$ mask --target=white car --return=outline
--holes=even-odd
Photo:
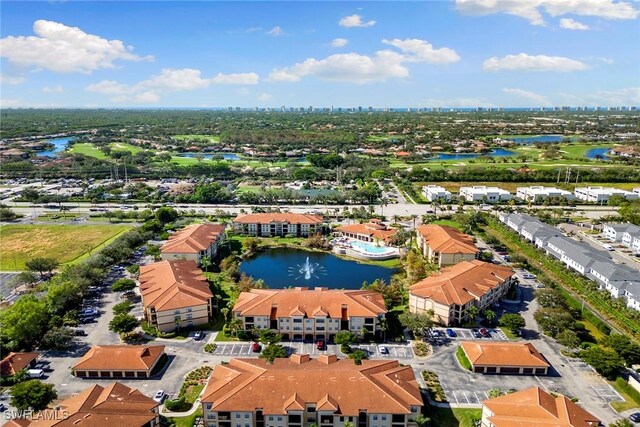
[[[537,276],[531,273],[523,273],[522,277],[525,279],[535,279],[536,277]]]
[[[166,393],[163,391],[165,390],[160,390],[156,392],[153,398],[153,400],[159,403],[162,403],[166,396]]]
[[[378,348],[379,354],[389,354],[389,351],[387,347],[382,345],[378,346]]]

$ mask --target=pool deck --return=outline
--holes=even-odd
[[[400,253],[399,248],[383,246],[381,248],[389,249],[385,251],[377,253],[369,252],[364,248],[352,245],[351,246],[352,239],[335,239],[332,242],[334,253],[348,256],[356,259],[365,260],[386,260],[400,257]],[[362,243],[368,243],[367,241]]]

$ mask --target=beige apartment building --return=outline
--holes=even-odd
[[[401,366],[396,360],[363,360],[361,365],[357,365],[350,359],[339,360],[336,355],[321,355],[315,360],[304,354],[294,354],[290,358],[276,359],[272,365],[261,359],[232,359],[228,364],[215,366],[202,398],[204,426],[209,427],[329,427],[343,427],[348,424],[357,427],[406,427],[415,426],[415,419],[420,413],[423,403],[418,384],[410,366]]]
[[[242,292],[232,310],[234,317],[242,320],[244,329],[248,331],[255,329],[268,329],[277,330],[285,340],[332,340],[336,333],[342,330],[348,330],[361,337],[363,333],[375,335],[380,332],[382,323],[387,311],[381,294],[363,290],[330,290],[326,288],[317,288],[313,289],[298,287],[300,288],[274,290],[254,289],[249,292]]]
[[[434,311],[433,320],[444,325],[455,325],[463,323],[467,318],[467,311],[471,306],[475,306],[481,311],[489,308],[505,296],[512,284],[513,269],[507,267],[477,260],[463,261],[455,265],[443,269],[439,272],[420,281],[410,287],[409,308],[412,313],[424,313],[430,310]]]
[[[214,315],[214,307],[213,296],[208,283],[202,271],[193,260],[184,260],[180,261],[162,261],[140,267],[139,281],[144,315],[149,325],[154,326],[161,332],[170,332],[182,327],[190,327],[208,323]]]
[[[215,224],[205,223],[203,224],[194,224],[186,227],[172,234],[167,241],[161,248],[161,258],[164,260],[192,260],[199,264],[203,258],[211,258],[216,256],[219,247],[225,240],[224,226],[220,224]]]
[[[323,232],[323,227],[324,221],[322,216],[318,215],[291,213],[256,213],[250,214],[240,215],[234,219],[233,224],[235,233],[261,237],[284,236],[290,235],[298,237],[304,237]]]
[[[424,257],[430,262],[442,266],[452,265],[462,261],[470,261],[476,258],[479,252],[471,237],[449,226],[445,226],[432,224],[417,226],[417,243]]]

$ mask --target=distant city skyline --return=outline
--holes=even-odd
[[[632,0],[493,0],[453,0],[416,2],[38,2],[2,1],[0,19],[1,107],[66,108],[270,108],[276,111],[304,108],[421,108],[497,108],[640,107],[640,5]]]

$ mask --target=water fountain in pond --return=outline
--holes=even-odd
[[[303,278],[305,280],[309,280],[313,277],[319,278],[318,274],[326,274],[323,267],[316,263],[310,262],[309,257],[306,257],[305,263],[301,265],[297,263],[295,267],[289,267],[289,276],[294,276],[295,280]]]

